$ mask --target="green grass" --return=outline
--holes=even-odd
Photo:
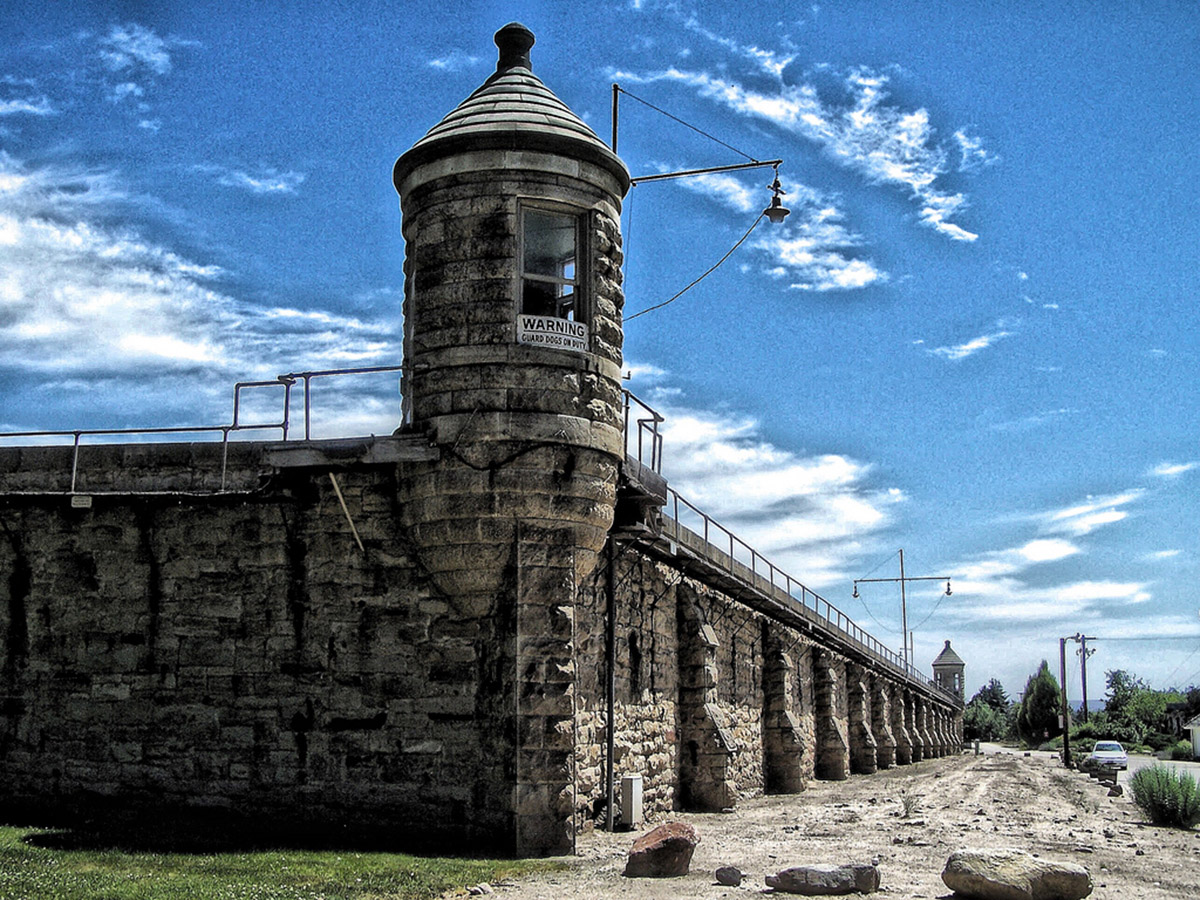
[[[51,829],[0,826],[0,900],[427,900],[454,889],[553,868],[560,864],[537,860],[497,860],[423,857],[377,852],[289,850],[207,853],[133,852],[116,849],[52,849],[58,835]]]

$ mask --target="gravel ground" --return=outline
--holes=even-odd
[[[948,757],[838,782],[813,781],[802,794],[746,800],[730,814],[675,814],[670,820],[690,822],[701,838],[688,876],[670,879],[626,879],[621,874],[628,849],[639,833],[596,833],[579,838],[576,856],[565,858],[569,868],[518,882],[490,886],[500,900],[566,900],[615,897],[642,900],[657,898],[730,898],[767,893],[764,876],[797,864],[880,861],[882,896],[906,900],[952,897],[939,877],[949,854],[957,849],[1015,847],[1049,860],[1071,862],[1087,867],[1095,886],[1091,897],[1107,900],[1178,900],[1200,897],[1200,833],[1150,826],[1127,796],[1112,798],[1094,779],[1065,769],[1051,753],[1004,753]],[[736,865],[747,875],[739,888],[718,885],[712,874],[721,865]]]

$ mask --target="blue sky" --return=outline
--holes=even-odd
[[[1200,45],[1200,13],[1194,3],[754,3],[752,12],[728,3],[443,3],[434,16],[426,3],[5,3],[0,12],[0,430],[228,423],[234,382],[294,371],[400,363],[402,237],[391,163],[494,70],[493,31],[514,19],[534,30],[533,71],[607,140],[612,82],[729,144],[715,143],[627,97],[621,105],[620,153],[634,174],[728,164],[778,156],[791,215],[782,227],[762,224],[725,264],[680,300],[628,323],[625,354],[631,389],[668,416],[665,471],[676,488],[898,650],[899,588],[868,584],[852,599],[853,578],[898,576],[896,549],[904,547],[908,575],[954,575],[954,595],[915,583],[907,595],[916,661],[926,665],[949,638],[968,664],[968,691],[997,676],[1015,696],[1043,657],[1057,666],[1058,637],[1082,631],[1097,637],[1088,694],[1101,696],[1105,668],[1129,668],[1156,685],[1200,683],[1197,322],[1200,252],[1195,48]],[[770,170],[636,186],[625,206],[627,315],[662,302],[722,257],[768,203]],[[391,432],[399,417],[395,379],[377,377],[317,385],[317,436]],[[254,412],[273,419],[279,399],[271,393]]]

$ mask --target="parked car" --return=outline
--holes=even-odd
[[[1124,770],[1128,768],[1128,761],[1127,754],[1121,743],[1114,741],[1098,741],[1085,761],[1088,766],[1100,768],[1115,768]]]

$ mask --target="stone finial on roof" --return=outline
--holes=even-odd
[[[495,33],[494,41],[499,50],[499,56],[497,64],[497,73],[516,66],[531,69],[530,50],[536,41],[532,32],[519,22],[510,22]]]

